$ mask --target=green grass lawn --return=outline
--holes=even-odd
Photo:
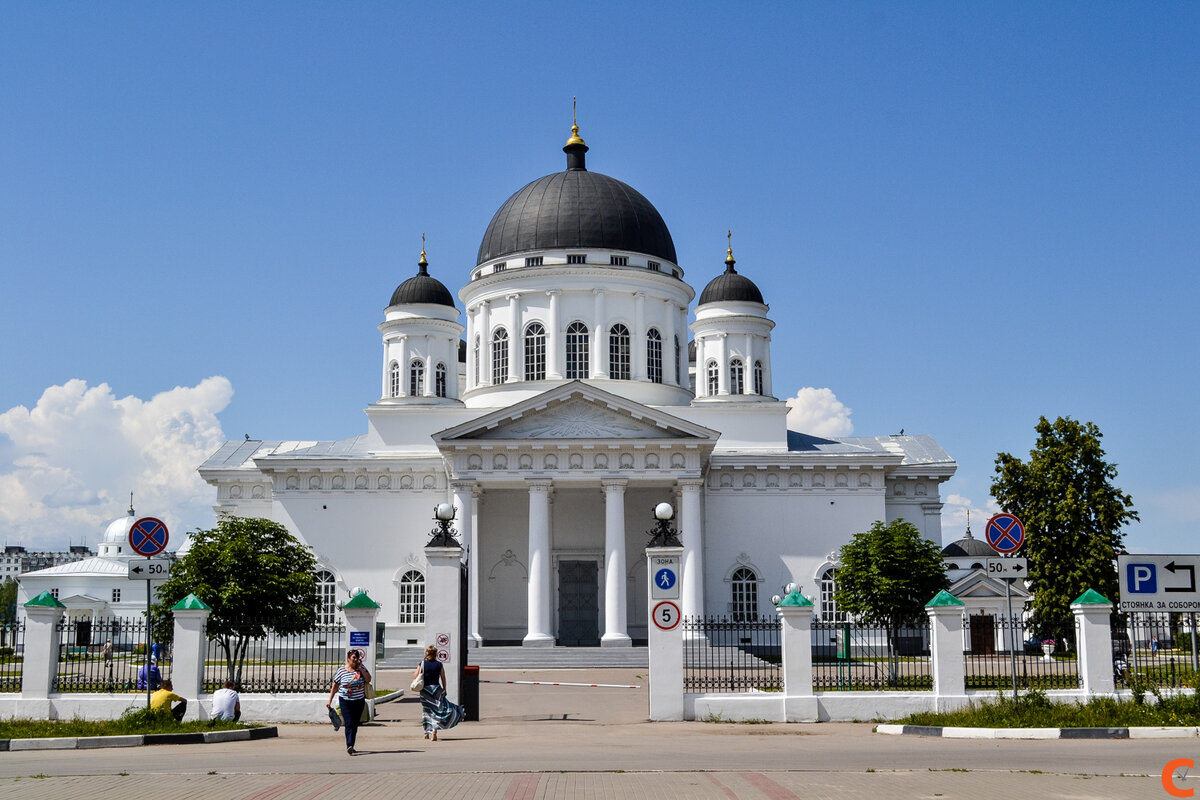
[[[220,730],[234,730],[258,726],[226,721],[187,721],[177,724],[169,713],[151,712],[144,708],[127,712],[117,720],[94,721],[78,719],[62,720],[8,719],[0,720],[0,739],[68,737],[173,733],[190,733]]]
[[[1143,696],[1124,701],[1107,698],[1095,698],[1084,704],[1050,702],[1043,693],[1035,691],[1022,695],[1015,701],[1010,697],[986,701],[958,711],[938,713],[930,712],[916,713],[895,721],[900,724],[930,726],[1011,728],[1034,727],[1117,727],[1200,726],[1200,696],[1156,697],[1157,702],[1148,704]]]

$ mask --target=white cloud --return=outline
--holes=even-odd
[[[852,411],[837,399],[835,394],[828,388],[803,387],[799,390],[796,396],[786,401],[789,408],[787,416],[787,425],[789,430],[816,436],[833,437],[850,435],[853,431],[853,426],[850,418]]]
[[[131,491],[138,514],[161,517],[172,532],[172,548],[193,527],[212,523],[212,490],[200,478],[195,468],[226,440],[216,415],[229,404],[233,391],[229,380],[220,376],[207,378],[194,387],[176,387],[146,400],[131,396],[117,399],[105,382],[92,388],[79,378],[46,389],[32,410],[20,405],[0,414],[0,534],[6,544],[21,544],[31,549],[64,549],[68,542],[96,546],[107,523],[126,512]]]

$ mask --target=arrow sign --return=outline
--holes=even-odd
[[[1195,565],[1178,565],[1173,561],[1163,568],[1173,574],[1179,571],[1186,571],[1189,576],[1189,585],[1186,587],[1165,587],[1164,590],[1168,592],[1196,592],[1196,586]]]
[[[1015,515],[1004,513],[999,513],[990,518],[985,528],[985,532],[988,543],[995,551],[1001,554],[1009,554],[1015,552],[1023,545],[1025,538],[1025,532],[1023,524]]]
[[[1024,578],[1028,572],[1028,559],[1018,557],[1008,557],[1006,558],[996,558],[988,559],[986,566],[987,573],[990,577],[1005,578]]]
[[[133,580],[165,580],[169,575],[171,560],[166,558],[160,559],[150,559],[130,561],[128,567],[128,579]]]

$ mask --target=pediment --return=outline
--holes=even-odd
[[[1006,587],[1002,580],[990,577],[981,571],[976,571],[960,579],[951,586],[950,593],[960,598],[997,598],[1006,596]],[[1015,581],[1011,587],[1011,596],[1016,600],[1023,601],[1031,596],[1021,581]]]
[[[697,440],[715,443],[720,433],[579,382],[574,382],[434,435],[435,442],[557,440]]]

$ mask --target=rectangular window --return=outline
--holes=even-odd
[[[494,266],[493,271],[494,272],[504,271],[506,268],[506,263],[499,263]]]
[[[660,271],[660,263],[653,261],[648,261],[647,268],[652,271]]]
[[[115,603],[120,602],[121,598],[121,589],[117,588],[113,588],[111,592],[111,602]]]
[[[59,595],[59,591],[57,587],[50,589],[50,593],[53,598],[58,599]]]
[[[618,266],[628,266],[628,256],[610,256],[610,264]]]
[[[580,254],[569,254],[567,257],[567,264],[586,264],[586,255]]]
[[[539,266],[543,265],[543,257],[538,256],[536,257],[527,257],[525,260],[525,267],[535,266]]]

